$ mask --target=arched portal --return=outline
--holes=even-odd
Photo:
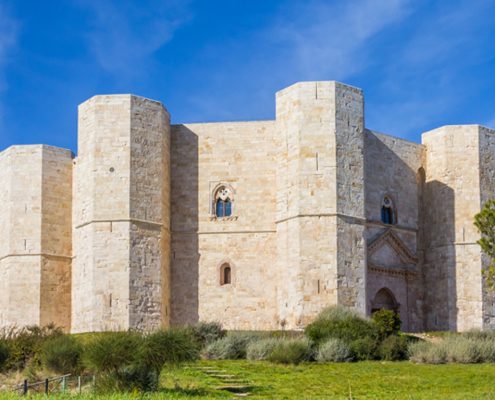
[[[382,309],[393,310],[391,311],[398,312],[399,310],[399,304],[396,300],[392,292],[387,288],[381,288],[376,294],[373,300],[372,305],[372,313],[373,313]]]

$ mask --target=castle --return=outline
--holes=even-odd
[[[495,299],[486,289],[481,269],[490,263],[476,243],[479,236],[472,219],[486,200],[495,197],[495,131],[479,126],[445,126],[422,134],[422,145],[365,129],[363,91],[337,82],[300,82],[276,93],[276,119],[271,121],[208,123],[170,125],[169,114],[161,103],[132,95],[97,95],[79,106],[77,158],[68,150],[43,145],[13,146],[0,152],[0,326],[54,323],[72,332],[135,329],[146,330],[207,320],[221,321],[227,329],[260,330],[303,328],[325,306],[336,304],[352,307],[365,316],[382,307],[399,311],[405,331],[495,328]]]

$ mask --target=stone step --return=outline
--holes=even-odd
[[[232,384],[234,385],[225,385],[216,387],[216,390],[223,390],[235,393],[244,392],[248,392],[251,388],[251,386],[247,385],[236,385]]]

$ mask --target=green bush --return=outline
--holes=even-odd
[[[298,364],[301,362],[311,360],[313,353],[311,344],[309,340],[304,338],[305,339],[295,339],[281,340],[273,349],[268,357],[268,360],[275,363],[290,364]]]
[[[376,327],[380,338],[384,339],[388,336],[398,334],[400,330],[401,325],[401,321],[399,315],[395,312],[391,310],[382,309],[372,314],[372,321]]]
[[[0,340],[0,371],[4,371],[6,363],[9,357],[10,352],[9,347],[7,341],[3,340]]]
[[[332,320],[342,320],[351,318],[360,316],[353,310],[349,308],[339,305],[330,306],[323,309],[318,315],[317,319]]]
[[[159,375],[165,364],[177,364],[186,361],[190,361],[198,359],[199,355],[199,347],[194,336],[184,329],[171,329],[166,331],[160,330],[145,337],[137,355],[137,363],[149,369],[153,370]]]
[[[375,338],[367,336],[369,337],[362,337],[350,342],[349,346],[354,359],[359,361],[364,360],[374,360],[379,358],[378,350],[379,342]]]
[[[421,341],[419,342],[415,342],[410,344],[408,348],[409,357],[411,361],[418,363],[443,364],[447,362],[447,352],[443,342],[433,343],[431,342]]]
[[[487,330],[483,331],[479,330],[471,330],[461,333],[460,335],[466,338],[480,340],[495,340],[495,330]]]
[[[203,347],[221,338],[225,337],[226,333],[222,326],[219,322],[199,322],[191,327],[194,336],[201,345]]]
[[[267,360],[273,350],[283,339],[275,338],[265,338],[267,339],[262,339],[250,342],[247,347],[246,354],[247,359],[252,360]]]
[[[408,342],[407,337],[403,336],[391,335],[384,339],[381,343],[379,347],[378,352],[380,359],[390,361],[395,361],[404,360],[408,358]]]
[[[317,354],[316,360],[320,362],[346,362],[352,360],[352,354],[349,347],[343,340],[336,338],[331,338],[319,346]]]
[[[495,362],[495,341],[490,335],[452,334],[446,336],[441,340],[434,342],[424,342],[414,343],[409,346],[410,359],[415,362],[422,363],[438,364],[447,362],[452,363],[470,363]]]
[[[60,335],[45,341],[41,350],[41,358],[42,362],[46,367],[55,372],[61,374],[65,374],[70,373],[75,374],[81,370],[81,359],[82,347],[72,336],[66,335]]]
[[[359,316],[353,312],[339,306],[332,306],[322,311],[315,321],[308,325],[305,330],[306,335],[314,342],[318,344],[329,338],[338,338],[343,340],[348,343],[360,339],[369,337],[374,338],[379,335],[377,328],[372,322]]]
[[[234,333],[211,343],[203,350],[202,354],[204,358],[209,359],[245,359],[248,344],[253,341],[258,339],[260,335],[246,334],[236,334]]]
[[[136,362],[138,350],[142,341],[142,337],[138,333],[130,332],[108,332],[96,337],[86,345],[83,359],[87,367],[92,371],[96,373],[117,372]]]
[[[447,356],[447,362],[460,363],[478,363],[482,361],[481,346],[481,340],[472,339],[460,336],[455,336],[453,335],[446,338],[441,344],[441,346],[445,347]]]
[[[135,332],[116,332],[101,334],[85,345],[84,361],[86,365],[96,376],[96,391],[101,392],[144,391],[157,390],[160,373],[165,364],[175,364],[185,361],[197,359],[199,352],[199,345],[191,330],[181,329],[172,329],[165,331],[158,331],[144,336]]]
[[[154,377],[148,375],[152,374],[152,371],[143,371],[138,369],[137,364],[139,351],[142,344],[142,336],[133,332],[110,332],[97,336],[93,340],[86,344],[83,360],[88,369],[95,374],[96,392],[112,392],[129,391],[135,389],[139,390],[146,386],[147,381],[154,381]]]
[[[35,326],[27,326],[20,329],[12,329],[8,331],[4,331],[1,338],[7,346],[9,355],[4,364],[4,370],[23,370],[29,364],[33,370],[41,366],[41,349],[45,341],[63,334],[61,329],[52,324],[43,327]]]

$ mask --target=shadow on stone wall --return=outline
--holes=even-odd
[[[424,220],[424,260],[425,298],[426,330],[434,331],[439,330],[457,330],[457,299],[456,276],[455,229],[455,194],[453,189],[439,181],[428,181],[425,185],[423,208]]]
[[[364,145],[366,208],[366,216],[367,224],[366,237],[368,245],[373,242],[391,228],[394,232],[417,257],[418,261],[417,265],[404,263],[387,268],[381,268],[380,272],[372,270],[367,265],[367,308],[369,314],[373,306],[373,300],[377,292],[384,288],[388,289],[401,304],[400,310],[404,331],[422,331],[424,327],[424,311],[422,305],[424,301],[424,284],[422,270],[421,238],[418,206],[421,202],[421,187],[418,181],[418,171],[412,168],[397,154],[396,147],[401,147],[401,142],[395,142],[391,137],[384,140],[371,131],[365,129],[365,147]],[[394,203],[396,215],[398,220],[396,225],[382,225],[381,220],[382,199],[386,195],[390,196]],[[415,151],[413,145],[405,143],[404,146],[409,146],[411,152]],[[418,231],[410,230],[418,223]],[[382,265],[389,265],[393,260],[389,260]]]
[[[172,125],[171,134],[171,228],[172,235],[171,268],[171,325],[182,325],[195,323],[199,320],[198,311],[199,256],[198,231],[198,136],[184,125]]]

